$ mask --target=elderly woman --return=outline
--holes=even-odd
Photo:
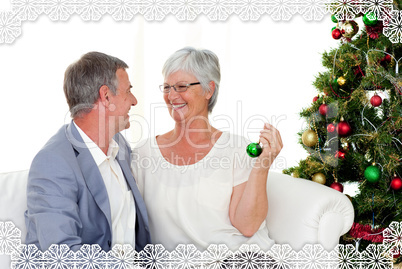
[[[252,162],[245,150],[249,142],[242,137],[227,132],[223,132],[211,126],[208,117],[216,103],[219,89],[220,77],[220,68],[218,58],[213,52],[186,47],[174,53],[166,62],[163,68],[164,83],[160,87],[170,115],[174,121],[174,128],[166,133],[141,142],[134,150],[133,171],[147,208],[152,240],[154,244],[163,244],[167,250],[172,250],[179,244],[193,244],[200,250],[204,250],[211,244],[226,244],[231,250],[236,250],[243,244],[258,244],[261,249],[269,249],[274,242],[269,238],[265,220],[268,209],[268,204],[266,188],[268,172],[272,163],[283,147],[279,132],[271,124],[266,124],[260,134],[260,142],[263,148],[262,154]]]

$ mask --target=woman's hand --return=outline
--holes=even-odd
[[[282,139],[278,130],[269,123],[264,123],[264,129],[260,133],[260,142],[262,145],[263,150],[259,157],[258,157],[257,161],[255,165],[256,168],[269,169],[273,162],[280,152],[283,147]]]

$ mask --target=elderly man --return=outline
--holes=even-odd
[[[101,248],[107,251],[115,244],[131,244],[138,251],[144,248],[150,241],[146,208],[130,169],[131,147],[119,132],[129,127],[129,109],[138,103],[131,91],[131,85],[126,70],[127,64],[119,59],[99,52],[91,52],[84,55],[76,62],[70,65],[65,72],[64,91],[69,106],[72,119],[71,123],[63,126],[46,144],[35,157],[30,168],[27,191],[28,209],[25,214],[27,229],[26,244],[35,244],[42,250],[46,250],[52,244],[66,244],[73,250],[77,250],[84,244],[99,244]]]

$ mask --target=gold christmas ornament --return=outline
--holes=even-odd
[[[346,21],[341,27],[341,31],[343,36],[347,38],[352,38],[358,32],[359,28],[358,24],[354,21]]]
[[[324,185],[326,182],[326,178],[324,174],[322,173],[317,173],[312,176],[312,181],[319,183]]]
[[[318,137],[314,130],[306,130],[302,135],[302,142],[305,146],[310,147],[312,147],[316,145],[318,141]]]
[[[346,79],[345,78],[341,76],[341,78],[340,76],[337,80],[338,85],[341,86],[345,85],[346,83]]]

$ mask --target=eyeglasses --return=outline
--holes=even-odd
[[[159,86],[160,90],[164,93],[169,93],[172,86],[176,92],[185,92],[188,88],[189,86],[201,84],[200,82],[189,83],[189,84],[185,82],[179,82],[173,85],[165,84]]]

